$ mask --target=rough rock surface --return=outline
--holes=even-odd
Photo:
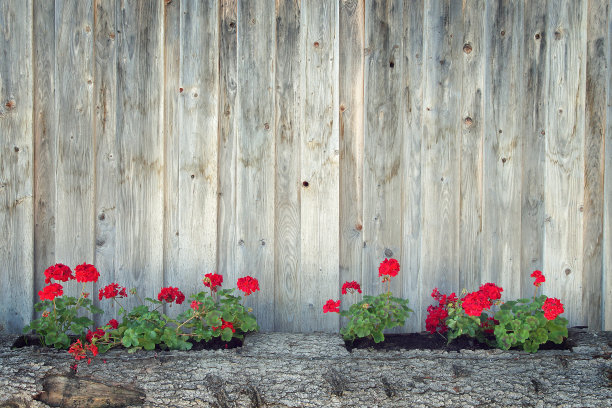
[[[42,388],[60,384],[73,394],[86,394],[86,387],[93,387],[99,400],[107,400],[101,406],[200,407],[451,407],[477,406],[498,407],[607,407],[612,406],[612,332],[594,332],[572,329],[569,336],[576,344],[572,351],[541,351],[535,354],[513,351],[488,350],[452,352],[419,350],[388,352],[361,350],[347,351],[338,335],[269,333],[248,336],[242,349],[188,352],[140,352],[129,354],[122,350],[114,350],[95,359],[90,365],[81,364],[76,374],[69,369],[74,360],[65,352],[36,348],[10,349],[15,336],[0,335],[0,407],[45,407],[50,406],[34,398],[45,399],[51,390]],[[99,402],[68,399],[49,403],[62,407],[94,406]],[[130,403],[118,401],[120,395],[134,395]]]

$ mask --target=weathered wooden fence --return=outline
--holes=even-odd
[[[322,314],[324,300],[339,297],[339,286],[346,280],[358,280],[367,292],[380,293],[376,266],[386,257],[397,257],[403,268],[393,287],[394,293],[409,298],[416,313],[405,330],[421,330],[433,286],[445,291],[475,288],[490,280],[503,286],[506,299],[532,294],[530,272],[540,268],[546,275],[545,293],[561,298],[571,323],[612,329],[612,95],[611,76],[612,3],[608,0],[523,1],[353,0],[297,1],[95,0],[1,0],[0,15],[0,324],[13,332],[30,320],[47,265],[94,263],[103,275],[99,283],[85,288],[92,292],[113,280],[153,297],[163,285],[179,286],[186,294],[202,290],[202,274],[218,270],[228,287],[246,273],[258,278],[262,290],[250,299],[263,330],[302,331],[337,331],[339,316]],[[102,303],[110,315],[117,313],[111,304]]]

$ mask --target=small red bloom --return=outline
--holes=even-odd
[[[97,330],[92,332],[93,331],[89,330],[88,331],[86,335],[86,340],[87,342],[91,342],[94,338],[101,338],[103,337],[105,333],[103,329],[98,328]]]
[[[77,361],[86,358],[86,354],[80,339],[79,338],[76,342],[71,345],[68,351],[68,353],[72,354]]]
[[[448,317],[448,313],[444,306],[437,306],[430,305],[427,310],[428,311],[428,315],[426,319],[426,330],[431,333],[435,333],[438,331],[441,333],[445,333],[448,329],[445,323],[445,319]]]
[[[107,326],[109,326],[113,329],[117,329],[118,327],[118,321],[115,319],[111,319],[107,324]]]
[[[362,293],[362,291],[360,285],[355,281],[348,282],[348,281],[343,284],[342,289],[342,294],[346,295],[348,292],[346,291],[351,291],[349,292],[354,293],[356,290],[358,293]]]
[[[117,297],[127,297],[126,288],[120,286],[116,283],[112,283],[99,290],[99,300],[102,300],[104,298],[111,299]]]
[[[51,300],[51,301],[57,297],[63,295],[63,288],[60,284],[56,283],[52,283],[42,289],[44,290],[38,292],[41,301],[47,300]]]
[[[466,314],[470,316],[480,316],[484,309],[488,309],[491,307],[491,303],[488,298],[486,294],[480,291],[469,293],[461,300],[463,301],[462,306]]]
[[[543,283],[545,282],[545,277],[540,270],[535,270],[531,275],[531,277],[535,278],[534,285],[534,286],[538,287]]]
[[[200,306],[201,304],[202,306],[202,302],[196,301],[195,300],[191,302],[191,306],[190,306],[194,311],[198,311]]]
[[[250,276],[246,276],[238,279],[237,284],[238,289],[244,292],[245,296],[247,296],[256,291],[260,291],[258,280]]]
[[[501,297],[501,292],[503,292],[503,289],[493,283],[487,283],[479,287],[481,288],[478,290],[488,298],[486,299],[495,300],[502,298]]]
[[[178,304],[181,304],[185,299],[184,295],[178,288],[172,287],[162,288],[158,296],[158,301],[165,301],[169,303],[174,301]]]
[[[544,303],[542,307],[544,314],[545,318],[549,320],[553,320],[560,314],[564,312],[563,304],[561,303],[559,299],[553,298],[547,298]]]
[[[57,281],[61,281],[65,282],[75,278],[74,277],[70,268],[64,264],[58,263],[48,268],[44,271],[45,279],[45,284],[51,283],[51,278]]]
[[[82,265],[78,265],[75,269],[75,279],[79,282],[97,282],[100,275],[94,265],[83,263]]]
[[[49,311],[45,311],[42,313],[42,317],[48,317],[50,315]]]
[[[228,322],[222,319],[221,318],[222,324],[222,326],[212,327],[213,331],[215,331],[220,328],[222,330],[226,328],[230,328],[234,334],[235,332],[235,330],[232,322]]]
[[[217,292],[217,287],[221,287],[223,280],[223,276],[219,274],[213,273],[207,273],[209,274],[205,274],[205,279],[204,277],[203,282],[205,286],[210,288],[213,292]]]
[[[500,324],[498,323],[500,322],[492,317],[489,317],[489,318],[481,323],[481,327],[482,327],[485,333],[490,334],[494,333],[495,324],[496,325]]]
[[[332,312],[339,313],[340,311],[339,309],[341,301],[340,300],[336,301],[329,299],[323,307],[323,312],[325,313]]]
[[[89,297],[90,293],[86,292],[83,292],[82,294],[83,298],[87,299]]]
[[[392,277],[395,277],[399,273],[400,269],[399,262],[395,259],[390,259],[384,258],[386,259],[380,263],[379,268],[379,277],[385,275]]]

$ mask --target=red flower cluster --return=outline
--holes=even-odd
[[[447,306],[451,304],[455,304],[457,300],[455,292],[448,296],[439,292],[437,288],[433,289],[431,296],[438,302],[438,306],[430,305],[427,310],[429,314],[426,319],[426,330],[432,333],[436,333],[438,331],[441,333],[445,333],[448,329],[445,323],[446,318],[448,317]]]
[[[120,286],[116,283],[112,283],[99,290],[99,300],[102,300],[104,298],[109,299],[117,297],[117,296],[122,297],[127,297],[126,288]]]
[[[118,327],[118,321],[115,319],[111,319],[107,324],[107,326],[109,326],[113,329],[117,329]]]
[[[158,301],[165,301],[169,303],[174,301],[178,304],[181,304],[185,299],[184,295],[178,288],[172,287],[162,288],[158,296]]]
[[[547,298],[544,303],[542,307],[544,314],[545,318],[549,320],[553,320],[560,314],[564,312],[563,304],[561,303],[559,299],[553,298]]]
[[[220,328],[222,330],[226,328],[230,328],[234,334],[235,332],[235,330],[232,322],[228,322],[222,319],[221,318],[222,324],[222,326],[212,327],[213,331],[215,331]]]
[[[44,290],[38,292],[41,301],[48,300],[53,300],[57,297],[63,295],[63,288],[60,284],[56,283],[52,283],[42,289]]]
[[[258,280],[250,276],[246,276],[238,279],[237,284],[238,289],[244,292],[245,296],[247,296],[256,291],[260,291]]]
[[[59,263],[48,268],[44,271],[45,279],[45,284],[51,283],[51,279],[64,282],[74,279],[71,268],[63,264]]]
[[[533,278],[535,278],[534,285],[534,286],[538,287],[543,283],[545,282],[545,277],[540,270],[535,270],[530,276]]]
[[[82,265],[78,265],[75,269],[75,279],[79,282],[85,283],[86,282],[97,282],[100,275],[94,265],[83,263]]]
[[[493,318],[494,317],[489,317],[489,318],[481,323],[481,328],[483,328],[484,333],[491,334],[493,334],[495,326],[499,324],[499,321]]]
[[[356,290],[358,293],[362,293],[362,291],[360,285],[355,281],[348,282],[348,281],[343,284],[342,289],[342,294],[346,296],[348,290],[353,294]]]
[[[87,344],[83,346],[80,339],[73,343],[67,352],[71,353],[77,361],[87,358],[88,365],[91,361],[91,358],[88,358],[86,354],[88,350],[94,358],[98,353],[98,349],[95,345],[91,344]]]
[[[86,337],[87,342],[91,342],[94,338],[101,338],[104,336],[105,332],[105,331],[99,328],[98,329],[92,332],[91,330],[88,330]]]
[[[399,273],[400,269],[399,262],[395,259],[390,259],[384,258],[386,259],[380,263],[379,268],[379,277],[384,275],[394,277]]]
[[[325,313],[332,312],[339,313],[340,311],[339,309],[341,301],[340,300],[336,301],[329,299],[323,307],[323,312]]]
[[[201,304],[202,306],[202,302],[196,301],[195,300],[191,302],[191,306],[190,306],[194,311],[198,311],[200,306]]]
[[[209,274],[205,274],[205,279],[204,277],[203,282],[205,286],[210,288],[213,292],[217,292],[217,287],[221,287],[223,280],[223,276],[219,274],[213,273],[207,273]]]
[[[480,316],[485,309],[489,309],[493,304],[492,300],[498,300],[501,296],[502,288],[492,283],[488,283],[481,286],[479,291],[468,293],[462,300],[462,306],[466,314],[470,316]]]

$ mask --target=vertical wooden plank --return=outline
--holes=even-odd
[[[340,226],[339,245],[340,285],[349,280],[363,283],[362,270],[363,235],[363,172],[364,138],[364,94],[365,34],[365,5],[363,0],[342,0],[339,6],[339,37],[340,41],[339,60],[339,82],[338,89],[340,101],[339,120],[340,163],[339,174],[339,208]],[[348,309],[356,298],[352,296],[342,297],[342,309]]]
[[[37,294],[45,286],[43,273],[46,268],[55,263],[55,259],[56,163],[56,149],[57,141],[56,128],[55,81],[56,77],[55,52],[55,1],[33,1],[33,91],[34,175],[34,195],[35,199],[34,210],[34,301],[38,301]]]
[[[163,258],[164,286],[169,286],[168,278],[180,275],[179,265],[180,261],[179,243],[180,239],[179,226],[179,163],[180,139],[179,98],[181,98],[180,69],[181,48],[180,44],[181,34],[181,0],[175,0],[170,2],[164,2],[163,28],[164,34],[164,109],[163,116],[164,160],[164,238],[163,242],[164,254]],[[191,291],[181,288],[187,292],[197,293],[201,288]],[[192,285],[197,285],[200,281],[193,281]],[[172,313],[168,306],[165,312]]]
[[[483,261],[482,283],[493,282],[504,288],[506,298],[520,298],[521,267],[521,178],[522,174],[521,143],[521,126],[522,120],[519,108],[522,104],[521,86],[522,74],[523,2],[502,1],[487,2],[489,22],[485,36],[489,40],[486,44],[490,65],[486,75],[486,105],[483,156],[484,163],[483,192],[483,243],[486,242],[482,249]]]
[[[293,1],[278,0],[276,4],[276,58],[275,135],[276,167],[275,178],[275,245],[275,299],[274,330],[295,332],[301,330],[298,309],[300,305],[299,270],[300,262],[300,149],[300,92],[301,50],[300,3]]]
[[[238,246],[238,240],[236,236],[236,191],[237,127],[236,123],[237,115],[236,97],[237,93],[237,0],[223,0],[220,5],[219,78],[219,112],[218,164],[218,240],[217,263],[218,273],[222,274],[228,282],[235,282],[239,276],[236,270],[236,253]]]
[[[117,202],[116,257],[117,280],[124,282],[127,287],[137,287],[141,296],[156,296],[163,282],[162,272],[163,264],[163,140],[161,125],[163,110],[162,96],[163,82],[163,2],[117,2],[117,27],[120,32],[117,36],[117,56],[118,60],[117,81],[117,139],[119,182]],[[133,299],[127,307],[136,305]]]
[[[465,288],[475,291],[481,283],[482,259],[482,198],[484,111],[484,77],[486,64],[485,45],[487,38],[485,34],[486,10],[486,1],[475,1],[463,6],[463,42],[461,59],[463,67],[461,101],[462,132],[461,137],[461,157],[459,241],[459,288]]]
[[[34,164],[33,159],[32,98],[33,73],[32,60],[32,1],[0,2],[0,48],[4,56],[0,62],[0,152],[2,158],[0,165],[0,256],[2,263],[0,270],[0,294],[3,300],[0,306],[0,328],[9,332],[19,332],[24,325],[30,322],[33,314],[33,234],[34,230],[33,175]]]
[[[607,91],[606,98],[607,104],[605,142],[604,177],[604,196],[603,231],[604,252],[603,257],[603,318],[603,330],[612,330],[612,75],[607,75]],[[608,12],[607,57],[608,74],[612,68],[612,7],[609,7]]]
[[[606,87],[610,72],[606,64],[606,54],[609,3],[591,0],[587,3],[586,86],[586,100],[585,104],[586,114],[584,149],[584,166],[583,243],[582,312],[586,323],[591,329],[598,330],[602,328],[602,313],[603,243],[603,220],[604,180],[604,141],[606,121]]]
[[[414,315],[407,321],[405,328],[406,332],[416,332],[420,331],[424,322],[422,304],[429,295],[427,287],[423,292],[421,285],[421,193],[421,150],[422,128],[423,92],[423,44],[424,0],[404,2],[403,18],[404,22],[403,80],[405,85],[403,97],[405,101],[402,111],[402,121],[404,129],[403,172],[402,206],[403,210],[402,221],[402,250],[401,254],[402,266],[403,296],[411,301],[409,305],[414,311]]]
[[[118,183],[116,133],[117,73],[116,38],[117,34],[115,0],[99,0],[94,3],[94,45],[95,49],[94,82],[94,90],[95,114],[94,119],[95,149],[95,255],[94,263],[100,273],[100,279],[94,290],[94,294],[106,285],[117,280],[115,274],[117,199],[117,187]],[[100,326],[117,316],[117,307],[115,302],[103,301],[97,305],[105,311],[104,315],[98,317]],[[93,300],[98,301],[95,295]]]
[[[543,270],[544,244],[544,224],[545,220],[544,203],[545,179],[544,169],[545,161],[546,120],[547,105],[546,101],[548,88],[547,48],[550,40],[547,35],[547,13],[546,0],[525,2],[523,43],[524,53],[522,70],[523,92],[520,103],[524,112],[520,116],[523,125],[522,140],[522,162],[523,172],[521,192],[522,199],[521,208],[521,257],[520,278],[522,290],[521,296],[529,296],[533,289],[533,279],[529,275],[535,270]]]
[[[548,23],[549,91],[546,140],[546,158],[545,171],[546,183],[545,198],[546,226],[544,267],[547,278],[545,291],[548,295],[562,299],[570,325],[585,324],[582,307],[583,261],[583,216],[581,209],[584,192],[584,142],[585,122],[584,117],[586,53],[586,1],[569,1],[564,3],[550,2],[548,7],[549,19]]]
[[[363,201],[364,234],[363,265],[363,289],[370,294],[378,294],[387,290],[386,285],[382,285],[378,272],[378,265],[386,258],[397,258],[402,265],[401,253],[402,229],[402,204],[403,172],[402,168],[403,136],[401,119],[402,103],[402,67],[403,57],[402,36],[403,12],[400,2],[391,0],[367,3],[365,13],[365,40],[367,56],[365,63],[365,124],[363,178],[363,191],[368,192]],[[393,281],[392,290],[395,296],[401,296],[402,285]]]
[[[57,75],[56,90],[57,128],[56,227],[55,245],[56,249],[56,260],[72,267],[85,262],[92,263],[94,259],[94,212],[95,184],[94,152],[95,144],[93,129],[94,117],[93,82],[94,76],[93,25],[93,2],[82,2],[56,1],[56,53]],[[65,288],[65,292],[78,297],[81,290],[80,285],[70,285]],[[84,290],[90,293],[93,289],[93,284],[87,284]]]
[[[339,292],[339,147],[338,134],[333,131],[335,118],[334,101],[337,91],[337,84],[334,80],[335,64],[334,51],[338,13],[337,2],[308,2],[302,12],[304,51],[304,58],[301,87],[303,106],[301,141],[301,178],[307,185],[302,187],[301,200],[301,261],[300,286],[302,293],[301,327],[305,331],[338,331],[339,318],[322,314],[322,308],[326,300],[332,298],[337,299]]]
[[[459,277],[457,272],[459,264],[458,245],[459,236],[460,150],[461,114],[460,109],[461,65],[451,63],[461,57],[463,43],[462,27],[463,23],[461,4],[456,1],[428,1],[425,6],[423,68],[423,133],[421,150],[422,178],[422,194],[421,198],[422,224],[421,286],[423,293],[420,306],[424,311],[431,302],[429,295],[435,286],[444,292],[456,291],[459,284]]]
[[[275,6],[273,2],[241,2],[238,7],[237,70],[238,101],[237,116],[236,223],[237,252],[235,269],[238,276],[251,275],[259,280],[261,295],[249,299],[249,304],[253,309],[262,330],[272,330],[274,323],[274,179],[274,116]]]
[[[203,271],[214,272],[216,264],[217,219],[217,179],[218,85],[219,81],[218,68],[218,8],[216,0],[201,1],[183,0],[181,4],[181,31],[180,36],[181,58],[181,86],[184,92],[180,93],[179,110],[180,135],[179,140],[179,208],[179,274],[166,276],[165,282],[172,286],[202,288],[197,284],[203,277]]]

